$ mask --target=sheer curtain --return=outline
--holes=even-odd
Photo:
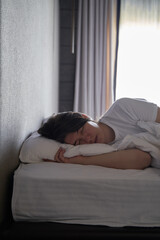
[[[160,70],[159,66],[160,46],[160,0],[121,0],[121,11],[120,20],[119,41],[118,60],[117,77],[117,81],[116,98],[125,97],[133,97],[144,98],[148,100],[156,103],[160,105],[160,96],[159,92],[160,80]]]
[[[116,32],[116,28],[117,0],[79,0],[78,15],[77,43],[76,58],[75,90],[74,107],[74,111],[78,111],[83,112],[95,119],[98,119],[106,110],[110,106],[113,101],[113,90],[114,68],[114,61],[116,41],[116,37],[115,36]]]

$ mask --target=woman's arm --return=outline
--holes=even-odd
[[[55,160],[56,162],[69,163],[79,164],[88,165],[94,165],[106,167],[110,168],[123,169],[144,169],[149,166],[151,162],[151,158],[150,154],[145,152],[138,149],[130,149],[118,151],[113,152],[99,155],[91,156],[78,156],[70,158],[68,158],[64,157],[64,154],[65,150],[60,148],[57,152],[55,156]]]

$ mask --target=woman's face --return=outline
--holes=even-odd
[[[67,136],[65,138],[65,143],[75,145],[87,144],[98,143],[104,143],[104,134],[102,130],[98,124],[92,121],[87,121],[78,131],[71,133],[67,134]]]

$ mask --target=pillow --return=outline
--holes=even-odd
[[[105,144],[87,144],[74,146],[74,145],[67,144],[63,144],[53,140],[43,137],[35,131],[29,138],[24,141],[21,148],[19,157],[21,162],[28,163],[35,163],[43,161],[43,159],[47,159],[52,160],[54,161],[54,157],[58,149],[61,147],[66,149],[66,151],[64,155],[66,157],[73,157],[79,155],[89,156],[94,155],[106,153],[114,151],[116,151],[116,149],[109,145]]]

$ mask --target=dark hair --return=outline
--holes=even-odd
[[[82,117],[84,116],[80,113],[74,112],[68,111],[70,112],[65,112],[59,113],[50,117],[46,123],[45,122],[41,128],[39,128],[38,133],[47,138],[51,139],[64,143],[65,138],[68,133],[75,132],[81,128],[86,122],[90,120],[90,118],[88,117]]]

